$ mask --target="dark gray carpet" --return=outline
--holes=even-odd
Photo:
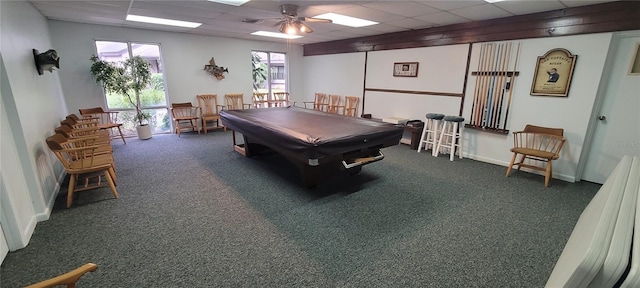
[[[98,263],[98,270],[83,277],[78,287],[517,287],[543,287],[579,216],[600,186],[592,183],[568,183],[553,179],[549,188],[545,188],[543,176],[517,171],[507,178],[504,174],[507,168],[466,159],[449,162],[447,154],[434,159],[429,153],[417,153],[404,145],[383,149],[386,159],[364,167],[356,176],[338,175],[310,190],[303,186],[293,165],[275,154],[245,159],[231,148],[231,131],[210,134],[157,135],[149,140],[128,139],[126,146],[114,140],[120,198],[114,200],[108,188],[77,193],[72,208],[64,209],[65,193],[59,196],[50,220],[38,224],[30,243],[26,248],[10,253],[1,265],[1,287],[18,287],[52,277],[88,262]]]

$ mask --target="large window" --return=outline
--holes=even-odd
[[[274,92],[287,92],[287,77],[286,54],[274,52],[270,52],[252,51],[254,91],[257,92],[266,92],[270,95]]]
[[[126,60],[134,56],[140,56],[149,61],[151,65],[152,75],[151,83],[140,95],[138,100],[144,110],[150,114],[149,124],[152,129],[152,133],[163,133],[171,131],[168,111],[166,89],[165,90],[164,69],[162,59],[160,53],[160,46],[157,44],[147,44],[131,42],[96,41],[97,56],[102,60],[109,61],[118,62]],[[127,135],[135,135],[135,122],[134,117],[135,113],[134,106],[121,95],[114,93],[105,93],[105,101],[108,109],[112,111],[119,111],[118,121],[123,123],[124,131]]]

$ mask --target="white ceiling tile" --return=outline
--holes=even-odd
[[[384,24],[410,29],[419,29],[432,26],[435,24],[412,18],[404,18],[404,19],[389,21]]]
[[[433,14],[417,17],[414,18],[428,22],[433,23],[439,26],[454,24],[461,23],[470,22],[470,20],[448,12],[441,12]]]
[[[561,2],[568,7],[575,7],[589,5],[599,4],[604,3],[618,1],[616,0],[562,0]]]
[[[381,24],[380,24],[369,26],[359,28],[365,30],[370,30],[376,32],[380,34],[395,32],[403,31],[407,29],[399,29],[399,27],[390,25],[383,23]]]
[[[398,5],[398,1],[377,1],[371,3],[363,4],[363,6],[367,7],[381,11],[399,15],[407,17],[412,17],[426,14],[430,14],[442,11],[441,10],[414,2],[405,1],[402,5]]]
[[[392,14],[377,10],[362,6],[355,6],[341,11],[338,13],[348,16],[360,18],[381,23],[388,21],[401,19],[404,18],[403,16]]]
[[[483,0],[427,0],[423,1],[415,1],[435,8],[446,11],[450,10],[470,7],[480,5],[487,3]]]
[[[512,0],[510,1],[503,1],[494,3],[492,4],[496,6],[513,14],[517,15],[521,15],[553,10],[561,9],[566,8],[560,1],[556,0],[535,1],[527,0]]]
[[[512,0],[489,4],[482,0],[417,0],[413,1],[371,0],[253,0],[239,7],[200,0],[94,0],[90,1],[76,0],[56,1],[38,0],[30,1],[47,19],[116,26],[124,26],[163,31],[175,31],[195,34],[238,38],[243,39],[264,39],[248,34],[260,30],[277,32],[276,22],[283,17],[280,13],[280,6],[285,3],[299,5],[298,16],[312,17],[323,13],[332,12],[379,22],[377,25],[355,28],[327,23],[307,23],[315,32],[297,40],[292,40],[288,43],[309,43],[396,32],[481,20],[511,16],[601,3],[612,0]],[[141,15],[204,23],[200,28],[188,30],[162,25],[142,24],[124,20],[131,4],[131,11]],[[244,23],[243,19],[259,19],[259,23]],[[283,42],[287,40],[275,39],[266,39],[261,41]]]
[[[449,12],[464,18],[475,21],[491,19],[496,18],[501,18],[510,16],[514,15],[501,9],[489,3],[481,5],[451,10]]]

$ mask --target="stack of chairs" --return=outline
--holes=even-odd
[[[640,157],[625,155],[590,202],[580,216],[545,286],[550,288],[557,287],[596,287],[600,288],[617,287],[640,287],[640,210],[638,206],[640,202]]]
[[[118,192],[116,188],[117,180],[115,169],[115,164],[109,131],[100,128],[98,120],[90,118],[80,118],[73,113],[60,122],[60,126],[55,129],[55,133],[46,139],[47,146],[56,156],[63,166],[66,173],[70,176],[69,181],[66,207],[71,207],[75,191],[76,192],[104,187],[109,187],[114,197],[118,199]]]

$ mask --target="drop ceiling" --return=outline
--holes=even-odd
[[[238,7],[201,0],[170,1],[158,0],[141,1],[137,0],[75,1],[30,1],[47,19],[105,25],[226,37],[263,41],[286,42],[297,44],[307,44],[412,30],[461,23],[528,14],[615,1],[611,0],[576,1],[568,0],[540,0],[536,1],[516,0],[488,3],[483,0],[434,0],[412,1],[299,1],[253,0]],[[299,6],[298,16],[311,17],[330,12],[376,21],[380,24],[358,28],[353,28],[330,23],[307,23],[315,31],[301,38],[289,40],[249,35],[258,30],[278,32],[276,24],[281,17],[279,10],[280,4],[295,4]],[[200,27],[192,29],[125,21],[127,13],[148,16],[203,23]]]

